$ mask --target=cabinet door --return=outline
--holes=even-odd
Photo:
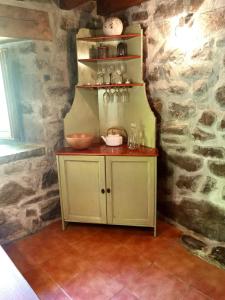
[[[155,198],[155,172],[156,158],[150,157],[115,157],[106,157],[106,185],[111,191],[107,195],[107,213],[108,223],[113,224],[155,227],[155,213],[156,209]]]
[[[106,223],[106,195],[100,192],[105,188],[105,161],[104,157],[98,156],[59,156],[59,162],[60,182],[61,202],[64,221],[70,221],[94,223]]]

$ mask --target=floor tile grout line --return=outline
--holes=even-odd
[[[112,297],[114,297],[120,293],[126,288],[124,287],[122,287],[121,290],[120,290],[113,295],[113,296],[108,299],[110,300],[114,298]]]
[[[177,280],[178,280],[183,283],[186,284],[186,285],[189,289],[191,286],[191,284],[190,283],[186,283],[184,280],[174,273],[163,268],[161,265],[157,264],[157,262],[153,262],[153,265],[160,269],[160,270],[164,271],[167,277],[170,278],[168,275],[172,276]]]
[[[201,294],[207,297],[208,299],[209,300],[217,300],[211,297],[211,296],[200,290],[196,287],[194,285],[190,284],[190,288],[194,289],[200,293]]]
[[[180,281],[184,283],[187,283],[181,277],[180,278],[178,273],[178,275],[170,271],[168,271],[168,268],[163,268],[163,264],[157,264],[157,260],[155,257],[152,262],[149,257],[149,259],[147,259],[147,255],[145,258],[149,261],[149,268],[153,265],[157,266],[158,268],[164,272],[167,277],[169,277],[169,275],[172,275],[175,279]],[[185,285],[187,290],[189,289],[193,289],[197,291],[199,293],[207,297],[207,299],[212,300],[214,299],[210,296],[206,295],[203,291],[198,289],[196,285],[192,285],[188,279],[188,283]],[[170,241],[171,247],[175,248],[177,245],[181,247],[179,239],[177,238],[162,236],[163,239]],[[65,291],[61,285],[50,276],[52,275],[44,270],[51,278],[61,290],[65,293]],[[88,236],[84,237],[86,238],[81,238],[77,240],[78,244],[81,240],[84,241],[88,241]],[[107,273],[110,277],[110,274],[102,269],[98,267],[97,269],[104,273]],[[117,293],[115,295],[122,291],[123,289],[127,288],[127,285],[123,284],[123,288]],[[126,247],[129,251],[129,247],[126,246],[126,243],[121,243],[122,247]],[[189,251],[185,248],[187,252],[194,256],[194,254],[190,251]],[[67,244],[67,245],[71,245],[68,237]],[[36,264],[32,266],[34,267],[42,265],[40,264]],[[142,272],[137,276],[139,277],[143,276],[142,273],[144,272]],[[133,239],[131,235],[128,239]],[[154,240],[149,242],[154,244]],[[78,276],[78,273],[75,274],[74,277]],[[116,280],[113,275],[111,278]],[[72,298],[68,295],[70,299],[74,299]],[[75,240],[74,239],[73,243],[77,241]],[[98,233],[95,233],[96,237]],[[140,258],[143,255],[139,255]],[[114,241],[114,236],[112,238]],[[65,237],[62,237],[62,241],[63,239]],[[104,231],[104,235],[105,237],[105,233]],[[115,240],[119,240],[117,239],[115,238]],[[48,261],[48,259],[45,260]],[[99,234],[101,233],[100,231]],[[136,233],[134,236],[135,237]],[[67,292],[66,295],[67,297]]]
[[[170,272],[162,267],[162,266],[159,265],[155,262],[152,264],[156,266],[163,271],[167,272],[166,273],[171,275],[176,279],[184,283],[186,282],[177,275],[172,272]],[[208,295],[194,286],[190,283],[189,283],[187,284],[186,284],[188,289],[192,288],[194,289],[204,296],[205,296],[210,300],[215,300],[209,295]]]
[[[111,300],[116,296],[120,294],[123,290],[127,289],[127,287],[123,287],[123,288],[112,296],[109,300]],[[138,297],[129,291],[132,295],[133,296],[137,299],[134,300],[140,300]]]
[[[74,300],[74,299],[70,297],[63,287],[53,278],[51,274],[46,271],[42,268],[41,267],[42,271],[44,271],[56,285],[59,289],[60,287],[60,291],[61,289],[65,295],[70,299],[68,300]],[[75,276],[71,278],[77,277]]]

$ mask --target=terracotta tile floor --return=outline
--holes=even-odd
[[[209,264],[194,256],[183,247],[180,242],[180,232],[172,226],[158,220],[158,238],[153,238],[152,231],[146,228],[118,227],[95,225],[86,225],[70,224],[65,232],[61,231],[61,222],[53,223],[38,233],[3,247],[40,298],[50,300],[68,299],[85,300],[105,300],[109,299],[116,300],[152,300],[202,300],[211,299],[220,300],[225,299],[225,271]]]

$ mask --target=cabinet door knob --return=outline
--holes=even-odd
[[[104,194],[105,193],[105,189],[101,189],[101,193]]]
[[[111,193],[111,192],[110,188],[107,188],[107,193]]]

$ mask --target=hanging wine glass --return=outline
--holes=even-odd
[[[110,89],[109,91],[109,95],[110,99],[109,97],[110,100],[109,100],[112,104],[114,101],[114,97],[115,91],[112,89]]]
[[[121,96],[121,101],[122,103],[126,103],[127,101],[127,95],[125,87],[122,89]]]
[[[121,76],[122,84],[124,81],[124,75],[126,72],[126,66],[123,62],[121,65],[120,63],[120,68]]]
[[[114,94],[114,102],[117,103],[120,101],[119,96],[120,98],[119,90],[120,89],[116,88]]]
[[[126,98],[128,103],[130,100],[129,89],[127,87],[126,90],[127,97]]]
[[[117,101],[118,103],[122,103],[122,93],[120,87],[118,90],[118,97]]]
[[[97,77],[96,84],[100,85],[103,84],[103,80],[102,65],[100,64],[98,64],[97,69]]]
[[[124,98],[124,103],[128,103],[129,101],[129,93],[128,88],[124,88],[123,94]]]
[[[114,83],[112,81],[112,76],[115,71],[115,66],[112,64],[108,66],[108,70],[107,68],[110,78],[110,84]]]
[[[118,78],[117,83],[120,84],[122,83],[122,77],[121,64],[117,64],[116,67],[116,73],[118,76]]]
[[[103,84],[105,84],[105,76],[107,72],[107,69],[105,65],[102,65],[102,72]]]
[[[103,95],[103,102],[106,106],[110,101],[110,95],[108,91],[106,90],[108,89],[106,89]]]

